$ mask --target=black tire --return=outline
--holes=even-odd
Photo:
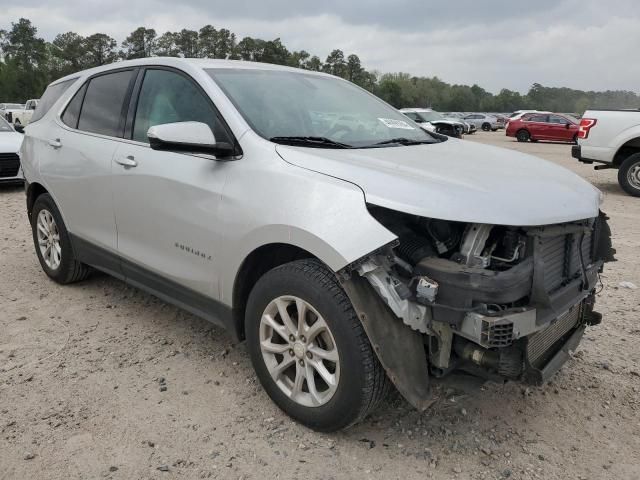
[[[530,135],[528,131],[523,129],[519,130],[516,134],[516,138],[518,142],[526,142],[530,139]]]
[[[31,217],[32,234],[35,248],[40,264],[45,273],[52,279],[58,283],[63,284],[67,284],[77,282],[86,278],[90,272],[90,268],[86,265],[76,260],[69,235],[60,213],[52,198],[49,194],[46,193],[41,195],[35,200]],[[54,269],[48,266],[45,262],[41,251],[39,247],[37,233],[37,224],[39,213],[46,209],[52,216],[55,222],[60,240],[61,253],[59,265]]]
[[[640,197],[640,153],[636,153],[626,158],[622,163],[618,171],[618,181],[623,190],[631,196]]]
[[[491,130],[491,125],[488,123],[483,123],[481,127],[482,130],[486,132],[487,132]]]
[[[333,273],[317,260],[307,259],[292,262],[273,269],[260,278],[250,294],[246,311],[245,323],[247,344],[253,366],[264,389],[277,406],[295,420],[314,430],[328,432],[340,430],[360,421],[389,393],[390,383],[371,346],[367,336],[348,298]],[[283,392],[270,375],[261,352],[259,335],[261,318],[268,305],[277,298],[286,295],[298,297],[313,306],[323,318],[333,335],[340,359],[340,374],[336,390],[328,402],[319,406],[305,406],[293,400]]]

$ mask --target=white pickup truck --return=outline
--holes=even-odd
[[[623,190],[633,196],[640,197],[640,110],[587,110],[583,116],[578,133],[578,144],[572,147],[572,156],[582,162],[587,164],[598,163],[596,170],[613,168],[618,169],[618,181]]]
[[[6,119],[16,127],[23,127],[30,123],[31,119],[36,108],[38,103],[38,99],[31,99],[27,101],[22,110],[15,110],[11,112],[10,118]]]

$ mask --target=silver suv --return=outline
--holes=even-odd
[[[45,274],[63,285],[86,278],[92,269],[99,269],[226,328],[237,341],[245,339],[256,373],[266,392],[282,410],[311,428],[328,432],[359,421],[379,403],[392,384],[418,410],[429,406],[430,380],[460,369],[487,378],[542,383],[560,368],[588,326],[601,318],[593,309],[598,272],[613,255],[605,216],[599,212],[600,191],[567,170],[530,156],[429,133],[385,103],[347,81],[324,74],[250,62],[149,58],[100,67],[57,80],[48,87],[28,128],[21,152],[27,184],[27,205],[37,255]]]

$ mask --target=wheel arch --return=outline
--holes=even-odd
[[[321,260],[316,256],[303,248],[291,244],[275,242],[263,245],[254,249],[243,260],[234,279],[232,293],[232,317],[235,337],[241,340],[245,338],[244,320],[248,297],[258,280],[267,272],[272,269],[295,260],[310,258]]]
[[[26,194],[27,210],[29,219],[31,219],[32,210],[36,200],[41,194],[49,193],[47,189],[41,184],[37,182],[29,183]]]
[[[613,166],[619,167],[623,163],[625,159],[632,155],[636,153],[640,153],[640,135],[627,141],[620,146],[616,152],[613,158]]]

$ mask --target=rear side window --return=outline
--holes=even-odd
[[[552,115],[550,116],[549,117],[549,123],[564,124],[570,123],[568,121],[568,120],[563,117],[559,116]]]
[[[124,122],[123,108],[130,84],[135,74],[135,70],[125,70],[98,76],[90,80],[84,96],[77,128],[84,131],[115,137],[122,137]]]
[[[547,121],[548,116],[546,115],[532,115],[528,117],[527,116],[526,121],[533,122],[537,122],[546,123]]]
[[[56,84],[48,86],[39,102],[38,103],[31,119],[32,123],[40,119],[45,115],[68,88],[78,79],[74,78]]]
[[[75,129],[77,128],[81,109],[87,87],[86,83],[74,96],[67,106],[62,116],[62,120],[66,125]]]

